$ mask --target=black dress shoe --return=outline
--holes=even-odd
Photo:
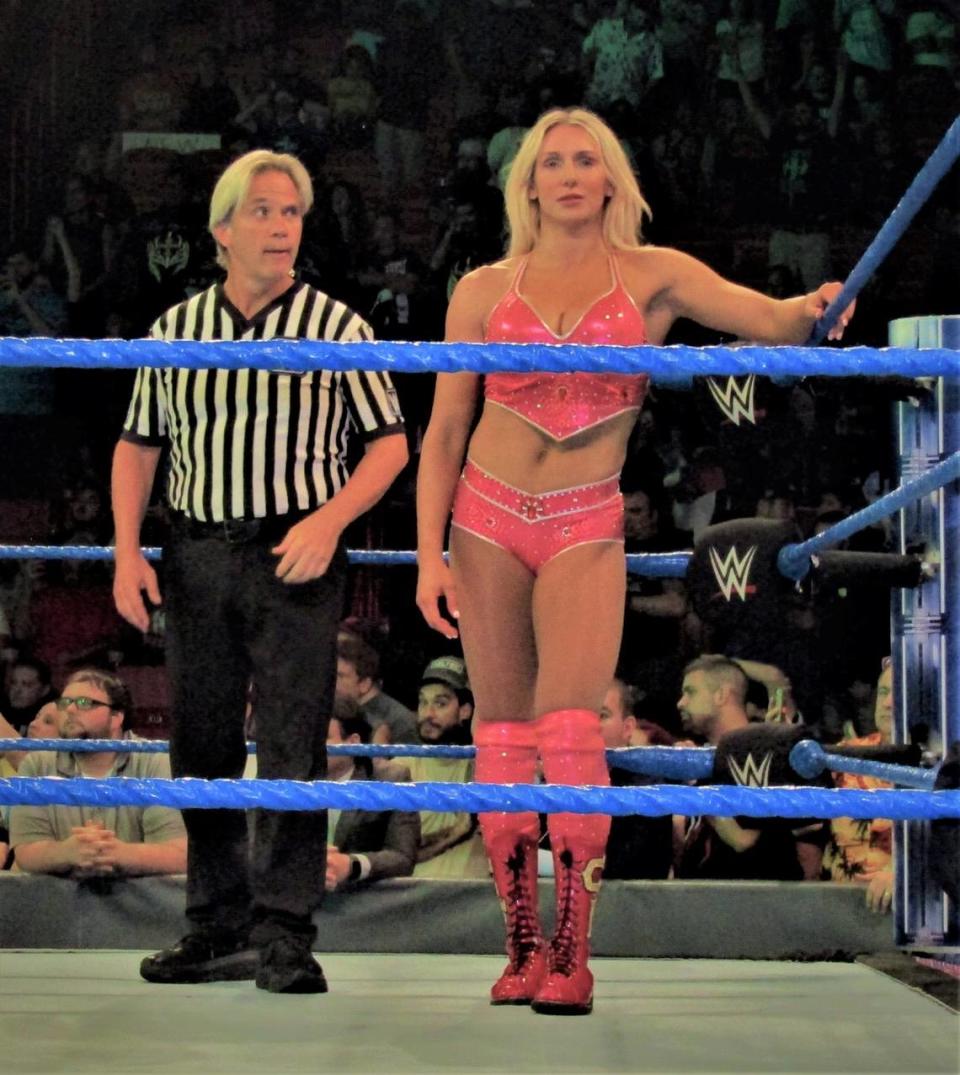
[[[261,949],[259,966],[256,972],[256,988],[276,993],[310,994],[327,993],[328,987],[322,969],[312,954],[308,941],[290,937],[280,937],[269,942]]]
[[[256,976],[258,964],[258,952],[250,946],[246,937],[233,934],[192,933],[186,936],[175,945],[146,958],[141,962],[140,973],[143,978],[153,983],[203,983],[217,981],[251,980]]]

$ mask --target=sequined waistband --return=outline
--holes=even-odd
[[[463,470],[462,480],[477,494],[491,501],[510,513],[530,522],[570,514],[597,507],[620,496],[619,475],[613,475],[599,481],[576,487],[539,493],[530,493],[501,481],[488,473],[468,459]]]

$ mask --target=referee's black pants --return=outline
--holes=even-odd
[[[326,775],[326,738],[336,682],[336,635],[345,593],[346,555],[341,546],[325,576],[304,584],[284,584],[273,575],[279,558],[270,551],[299,516],[203,525],[180,516],[175,518],[165,558],[166,655],[172,690],[171,766],[174,777],[240,778],[246,762],[244,723],[249,681],[253,680],[258,769],[260,778],[319,779]],[[248,818],[243,810],[183,810],[188,836],[187,917],[193,930],[247,931],[256,946],[284,934],[313,939],[312,913],[322,900],[325,884],[327,811],[281,812],[258,809],[252,812],[252,840],[248,840]]]

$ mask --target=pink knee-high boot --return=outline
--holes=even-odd
[[[590,927],[600,886],[610,826],[609,815],[550,814],[548,826],[555,868],[556,902],[555,933],[548,950],[548,972],[532,1003],[534,1011],[547,1014],[588,1014],[592,1009],[594,979],[588,968]],[[610,786],[609,773],[597,713],[587,710],[565,710],[548,713],[539,719],[539,749],[546,781],[557,784]]]
[[[546,973],[545,946],[539,923],[537,876],[537,854],[539,835],[538,814],[490,812],[479,814],[481,830],[505,920],[508,965],[491,990],[491,1004],[530,1004]],[[531,722],[493,722],[477,721],[474,726],[474,740],[476,747],[475,781],[479,783],[531,783],[535,780],[537,747],[536,726]]]

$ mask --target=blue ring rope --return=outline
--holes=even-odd
[[[607,760],[610,765],[636,772],[668,779],[695,780],[709,777],[713,769],[714,749],[705,747],[664,747],[646,746],[607,750]],[[81,753],[107,752],[169,754],[169,743],[164,740],[130,739],[0,739],[0,754],[10,751],[51,751]],[[329,755],[377,758],[414,757],[449,758],[474,758],[476,748],[471,745],[398,744],[333,744],[326,748]],[[256,753],[255,743],[247,743],[248,754]]]
[[[163,806],[184,809],[263,808],[279,811],[299,811],[325,808],[410,811],[527,812],[660,816],[667,814],[799,818],[888,818],[894,820],[960,818],[960,791],[916,791],[801,788],[697,787],[674,785],[620,788],[562,785],[362,782],[265,780],[228,780],[111,778],[107,779],[15,778],[0,779],[0,804],[20,805]]]
[[[924,496],[960,478],[960,451],[942,461],[923,474],[906,482],[899,487],[819,534],[801,543],[786,545],[778,552],[777,565],[781,574],[796,581],[803,579],[809,570],[809,558],[816,553],[835,546],[846,538]]]
[[[108,561],[114,559],[114,546],[42,545],[0,545],[0,559],[23,559]],[[686,573],[692,554],[688,552],[668,553],[641,553],[626,554],[627,572],[650,578],[682,578]],[[349,563],[365,565],[395,566],[416,565],[416,552],[405,550],[347,550]],[[162,549],[158,547],[146,547],[141,550],[147,560],[158,561],[162,559]]]
[[[870,759],[831,754],[824,750],[820,744],[813,740],[802,740],[793,747],[789,755],[789,762],[794,771],[806,779],[812,779],[827,770],[867,776],[888,781],[893,784],[920,789],[932,790],[937,776],[936,770],[896,764]]]
[[[937,185],[960,156],[960,115],[958,115],[937,147],[919,171],[903,196],[848,276],[839,294],[828,307],[811,332],[808,343],[814,345],[823,340],[846,307],[857,295],[902,236],[918,212],[927,201]]]
[[[932,790],[937,771],[863,758],[855,758],[828,752],[816,740],[802,740],[793,747],[789,759],[794,771],[804,778],[811,779],[826,770],[864,774],[904,786]],[[670,747],[644,746],[606,750],[608,765],[664,779],[693,780],[709,779],[713,772],[715,749],[711,747]],[[109,752],[167,754],[170,744],[164,740],[128,739],[58,739],[0,739],[0,753],[8,751],[51,751],[81,753]],[[329,755],[375,758],[415,757],[468,759],[475,757],[476,749],[471,745],[398,744],[334,744],[327,747]],[[256,744],[247,743],[247,753],[256,754]]]
[[[816,377],[898,374],[905,377],[960,376],[960,351],[942,348],[813,348],[805,346],[713,346],[695,349],[685,345],[616,347],[608,345],[449,343],[383,341],[340,343],[301,340],[221,341],[96,340],[0,337],[0,366],[35,368],[39,366],[114,369],[142,367],[216,369],[260,368],[298,374],[320,368],[345,371],[361,369],[427,373],[450,372],[566,372],[578,370],[606,373],[646,373],[662,383],[688,384],[691,377],[758,374],[773,377]]]

